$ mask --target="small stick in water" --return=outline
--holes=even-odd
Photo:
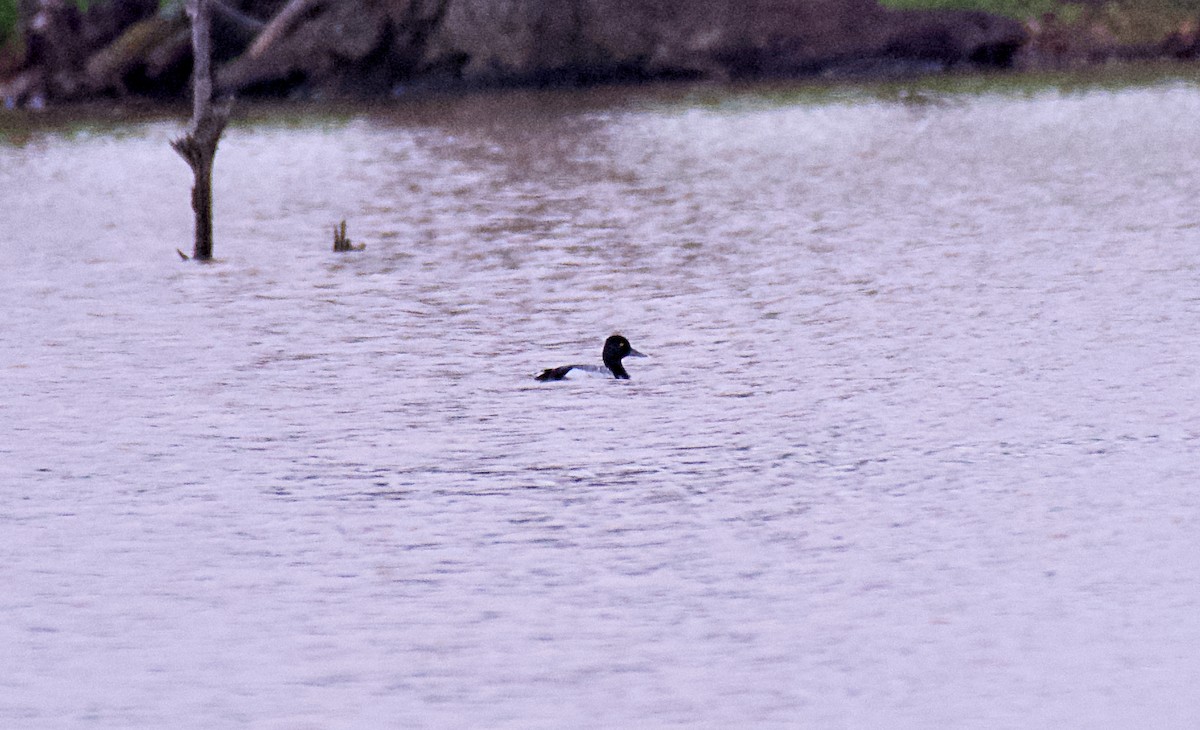
[[[347,235],[347,224],[345,218],[338,225],[333,226],[333,252],[345,252],[355,250],[364,250],[365,244],[354,245]]]

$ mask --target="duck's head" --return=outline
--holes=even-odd
[[[613,373],[617,379],[628,379],[629,375],[624,369],[621,363],[622,359],[628,356],[641,357],[647,356],[632,348],[631,344],[625,337],[615,333],[605,341],[602,357],[604,363]]]

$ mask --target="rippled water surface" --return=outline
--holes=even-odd
[[[1200,206],[1200,88],[1177,82],[1117,90],[895,94],[688,90],[477,96],[335,115],[259,116],[228,131],[217,160],[217,263],[182,264],[173,249],[190,250],[189,171],[167,146],[179,122],[57,126],[7,135],[0,147],[0,587],[0,726],[13,728],[742,727],[1192,727],[1200,713]],[[633,379],[534,383],[535,370],[598,356],[603,337],[619,330],[651,358],[628,361]],[[329,227],[343,217],[364,252],[332,254]]]

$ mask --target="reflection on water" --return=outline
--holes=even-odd
[[[1200,91],[1179,83],[1111,92],[953,95],[935,103],[852,95],[814,100],[764,90],[485,95],[295,124],[269,117],[230,130],[217,159],[217,264],[181,266],[173,249],[190,247],[189,172],[166,145],[179,125],[152,120],[110,131],[36,132],[0,150],[2,253],[0,516],[0,635],[11,659],[0,673],[0,720],[9,727],[155,727],[1010,726],[1181,725],[1198,713],[1200,595],[1195,576],[1200,434],[1198,295]],[[652,357],[631,364],[632,381],[535,382],[539,368],[597,356],[604,337],[619,330]],[[343,217],[365,252],[332,255],[329,227]]]

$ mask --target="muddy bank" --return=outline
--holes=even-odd
[[[1044,18],[1040,26],[973,11],[896,11],[870,0],[521,0],[217,0],[214,25],[218,89],[227,94],[307,98],[376,97],[401,94],[413,89],[524,85],[584,84],[626,80],[723,79],[929,72],[951,68],[1073,63],[1079,55],[1095,62],[1097,42],[1081,53],[1073,33]],[[0,64],[0,95],[10,107],[130,96],[169,100],[185,97],[191,62],[187,22],[181,11],[161,12],[157,0],[112,0],[92,3],[85,12],[66,0],[27,0],[19,54],[11,50]],[[1102,48],[1107,55],[1195,57],[1200,43],[1185,29],[1169,46],[1139,49]]]

